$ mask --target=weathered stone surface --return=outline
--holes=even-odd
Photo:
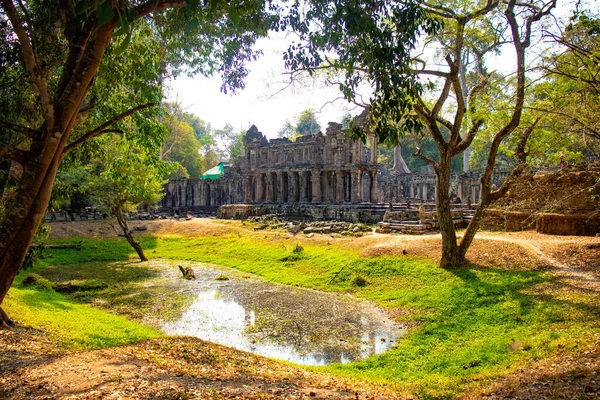
[[[541,233],[561,235],[594,236],[598,233],[600,233],[600,216],[596,213],[570,215],[551,213],[541,213],[537,221],[537,231]]]

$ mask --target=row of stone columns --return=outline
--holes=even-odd
[[[310,202],[316,203],[327,202],[360,202],[364,201],[377,202],[377,177],[375,171],[370,171],[370,184],[369,193],[366,200],[362,194],[363,174],[360,170],[322,171],[318,169],[310,170],[266,172],[246,177],[244,198],[246,202],[280,202],[294,203],[299,202],[303,203]]]
[[[418,183],[414,184],[410,184],[410,198],[414,198],[424,200],[429,200],[429,186],[432,184],[424,183]],[[433,188],[433,192],[435,192],[435,185]]]

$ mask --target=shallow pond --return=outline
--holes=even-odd
[[[195,336],[206,340],[266,356],[307,365],[322,365],[338,362],[350,362],[383,352],[393,345],[403,332],[400,326],[392,321],[378,308],[371,303],[345,295],[339,295],[275,284],[256,279],[232,270],[218,269],[192,264],[197,279],[193,281],[180,280],[188,294],[195,297],[190,306],[184,310],[180,318],[163,323],[161,328],[166,334]],[[219,276],[228,278],[228,280],[217,280]]]

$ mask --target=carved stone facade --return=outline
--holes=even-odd
[[[165,196],[161,202],[161,206],[166,209],[178,209],[213,208],[225,204],[248,203],[344,203],[378,202],[377,174],[379,165],[376,163],[377,143],[374,136],[369,137],[369,146],[353,141],[347,137],[347,131],[342,129],[341,124],[330,123],[325,134],[308,135],[300,137],[293,141],[286,138],[269,140],[253,125],[246,134],[245,155],[230,165],[225,165],[225,173],[221,178],[214,180],[187,179],[171,180],[165,187]]]
[[[245,155],[224,166],[224,175],[215,180],[187,179],[172,180],[165,187],[166,194],[161,203],[163,210],[201,210],[214,211],[217,207],[227,204],[342,204],[350,205],[361,203],[434,203],[436,196],[436,176],[431,168],[415,173],[400,173],[380,167],[376,162],[377,142],[374,136],[369,136],[367,145],[349,139],[348,131],[343,129],[341,124],[329,123],[326,133],[299,137],[294,142],[286,138],[268,140],[254,125],[249,129],[245,137]],[[451,191],[456,202],[478,204],[481,195],[480,174],[474,171],[453,175]],[[496,172],[493,180],[498,187],[506,177],[506,173]]]
[[[286,138],[268,140],[253,127],[248,131],[245,156],[242,162],[246,203],[346,203],[377,202],[377,166],[376,159],[377,144],[374,137],[369,138],[371,145],[369,149],[361,143],[348,139],[340,124],[330,123],[325,135],[321,133],[299,137],[294,143]]]

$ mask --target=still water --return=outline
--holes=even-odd
[[[193,266],[197,279],[186,283],[188,293],[195,298],[178,320],[163,323],[162,329],[166,334],[195,336],[209,341],[266,356],[307,365],[324,365],[337,362],[345,363],[383,352],[394,345],[403,332],[400,326],[392,321],[378,308],[369,302],[356,299],[347,295],[338,295],[274,284],[249,277],[236,271],[209,268],[197,264]],[[226,275],[230,280],[216,280],[219,275]]]

